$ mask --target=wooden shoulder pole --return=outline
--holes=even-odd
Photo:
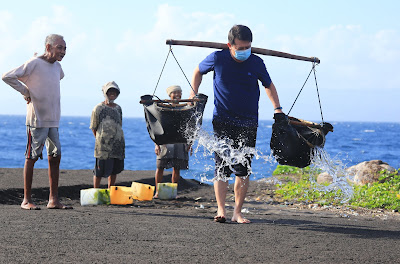
[[[282,52],[266,49],[254,47],[251,48],[253,54],[254,53],[269,56],[273,56],[292,59],[306,61],[315,62],[319,64],[320,62],[319,58],[313,57],[308,57],[300,56]],[[228,49],[228,48],[227,44],[221,43],[212,42],[198,41],[192,41],[178,40],[168,39],[170,40],[166,40],[166,44],[169,45],[178,45],[198,47],[202,47],[220,49]]]

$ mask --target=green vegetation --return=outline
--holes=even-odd
[[[273,174],[273,175],[279,177],[277,178],[286,182],[275,186],[278,188],[275,190],[275,194],[285,200],[301,202],[314,203],[325,205],[330,204],[334,205],[339,204],[343,197],[341,190],[327,191],[320,190],[316,181],[316,176],[322,171],[308,167],[301,169],[295,167],[280,165],[279,164]]]
[[[276,185],[275,194],[283,200],[289,201],[300,202],[314,203],[322,205],[337,205],[342,203],[344,195],[340,189],[335,189],[331,191],[323,191],[320,185],[316,183],[316,178],[320,171],[308,167],[301,169],[295,167],[278,165],[273,175],[283,182]],[[400,210],[400,176],[398,171],[389,174],[386,170],[381,172],[381,176],[378,182],[361,186],[353,186],[354,194],[352,198],[348,201],[348,205],[369,208],[379,208],[395,210]]]
[[[274,176],[279,175],[286,175],[291,174],[298,175],[302,175],[306,173],[310,173],[311,170],[310,167],[302,168],[302,169],[300,168],[289,166],[282,165],[278,165],[276,169],[274,170],[273,174]]]
[[[363,185],[365,186],[354,186],[354,190],[355,190],[353,198],[350,200],[350,204],[356,206],[370,208],[382,208],[396,210],[400,210],[400,179],[399,170],[395,173],[389,173],[385,171],[381,172],[381,177],[379,178],[379,182]]]

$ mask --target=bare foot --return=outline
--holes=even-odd
[[[214,221],[217,222],[222,223],[226,222],[226,216],[225,218],[226,211],[225,213],[225,208],[221,209],[218,209],[217,211],[217,215],[214,217]]]
[[[23,201],[21,205],[21,208],[27,210],[40,210],[40,208],[33,203],[31,202]]]
[[[53,203],[54,202],[49,202],[47,206],[48,209],[73,209],[73,207],[64,205],[59,202]]]
[[[226,222],[226,218],[223,216],[215,216],[214,218],[214,222],[225,223]]]
[[[251,221],[243,217],[242,214],[236,214],[238,215],[234,215],[231,220],[232,222],[236,222],[240,224],[246,224],[251,223]]]
[[[154,193],[156,194],[152,197],[155,199],[158,199],[158,193]]]

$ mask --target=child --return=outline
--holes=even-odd
[[[108,178],[108,188],[115,185],[117,174],[121,173],[124,169],[125,145],[124,134],[122,128],[122,110],[120,106],[114,103],[114,101],[120,93],[120,89],[116,83],[113,81],[105,84],[102,89],[105,99],[105,101],[96,105],[92,113],[90,128],[96,138],[94,156],[96,158],[96,162],[94,170],[93,184],[94,188],[99,188],[101,180],[101,178]]]
[[[164,169],[173,168],[172,177],[171,179],[172,183],[177,183],[180,178],[180,170],[188,170],[188,152],[191,147],[190,145],[182,143],[178,143],[176,144],[171,144],[159,145],[155,144],[155,154],[157,155],[155,179],[156,192],[153,198],[158,198],[158,190],[157,185],[162,182]],[[180,86],[176,85],[167,88],[167,93],[171,100],[177,100],[181,99],[182,94],[182,90]]]

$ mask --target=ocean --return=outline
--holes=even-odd
[[[326,120],[334,126],[334,132],[327,135],[324,149],[332,160],[338,160],[347,167],[369,160],[382,160],[396,169],[400,168],[400,142],[398,138],[400,129],[400,123],[356,122],[333,122]],[[61,169],[77,170],[82,169],[93,169],[94,163],[94,136],[89,128],[90,122],[90,117],[76,117],[62,116],[59,129],[62,151]],[[126,145],[125,170],[155,170],[156,157],[154,151],[154,145],[149,136],[144,118],[124,118],[123,123]],[[22,168],[24,164],[24,154],[26,146],[25,116],[0,115],[0,167],[7,168]],[[271,156],[269,146],[273,120],[260,120],[257,138],[256,150],[259,155],[253,160],[251,181],[270,177],[277,164]],[[213,178],[213,155],[197,141],[193,146],[195,150],[189,161],[189,170],[181,171],[181,175],[185,178],[198,180],[207,182]],[[211,135],[212,127],[211,120],[204,119],[202,129],[204,133]],[[46,158],[35,163],[35,168],[47,168],[48,166]]]

